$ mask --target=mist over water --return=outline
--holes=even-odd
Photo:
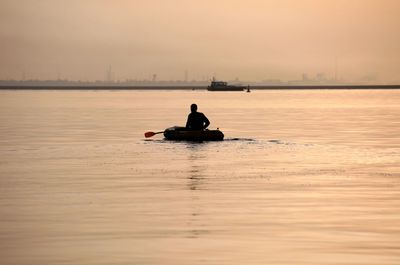
[[[349,1],[321,0],[249,0],[189,1],[171,0],[167,1],[121,0],[114,1],[92,0],[43,0],[39,2],[30,0],[1,0],[0,8],[0,79],[64,79],[88,81],[107,80],[107,71],[111,65],[113,80],[138,79],[151,79],[154,73],[159,80],[184,80],[186,71],[188,80],[207,80],[216,74],[217,78],[228,80],[262,81],[270,79],[299,80],[304,72],[312,79],[321,73],[330,80],[336,76],[339,81],[359,81],[377,83],[400,83],[398,67],[400,60],[400,18],[398,14],[400,3],[396,0],[355,0]]]
[[[400,193],[400,125],[399,120],[400,92],[394,90],[304,91],[254,91],[250,93],[230,92],[217,93],[198,91],[0,91],[0,256],[4,264],[193,264],[399,264],[400,260]],[[159,135],[145,140],[143,133],[185,123],[191,102],[196,103],[211,121],[211,128],[219,127],[225,134],[226,140],[222,142],[199,143],[166,141]]]

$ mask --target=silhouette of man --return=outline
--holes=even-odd
[[[210,122],[207,118],[203,113],[197,112],[197,106],[196,104],[192,104],[191,107],[191,112],[188,116],[187,122],[186,124],[186,128],[192,130],[203,130],[207,128],[210,124]]]

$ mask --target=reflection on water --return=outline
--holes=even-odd
[[[203,160],[203,161],[208,159],[206,159],[206,154],[202,153],[204,154],[199,153],[205,143],[188,142],[184,144],[186,144],[189,151],[188,159],[187,159],[190,166],[189,175],[188,180],[189,178],[189,183],[188,185],[189,189],[194,191],[200,189],[202,184],[202,182],[206,182],[206,180],[203,174],[204,171],[206,166],[205,165],[197,164],[197,162]]]
[[[399,91],[253,91],[249,93],[230,93],[146,91],[127,92],[85,91],[52,91],[28,92],[2,91],[0,101],[0,254],[3,264],[266,264],[400,264],[400,149]],[[162,134],[145,140],[142,133],[149,130],[156,131],[184,123],[189,105],[195,101],[210,120],[211,128],[220,127],[227,139],[221,142],[173,142],[162,139]]]
[[[199,198],[196,193],[204,187],[207,181],[206,177],[203,173],[205,169],[205,165],[198,164],[198,162],[206,159],[206,155],[200,153],[201,149],[208,143],[199,143],[187,142],[186,144],[189,152],[188,157],[188,162],[190,166],[188,178],[188,188],[192,193],[191,200],[194,202]],[[198,206],[197,207],[195,202],[192,206],[192,210],[188,219],[188,226],[190,227],[189,232],[188,238],[192,238],[195,239],[200,237],[209,233],[210,231],[206,229],[201,229],[198,224],[202,223],[202,217],[200,212]]]

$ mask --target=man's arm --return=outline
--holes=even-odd
[[[184,127],[189,128],[190,122],[190,114],[189,114],[187,119],[186,126]]]
[[[203,114],[204,120],[204,124],[203,129],[206,129],[210,124],[210,122],[207,117]]]

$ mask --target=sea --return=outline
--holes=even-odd
[[[167,90],[147,91],[109,90],[22,90],[0,90],[0,263],[4,265],[154,265],[158,264],[183,265],[400,265],[400,90],[305,90],[253,90],[249,93]],[[226,136],[222,142],[177,142],[164,140],[162,133],[146,139],[143,134],[148,131],[161,132],[169,126],[184,126],[193,102],[211,121],[210,129],[219,128]]]

